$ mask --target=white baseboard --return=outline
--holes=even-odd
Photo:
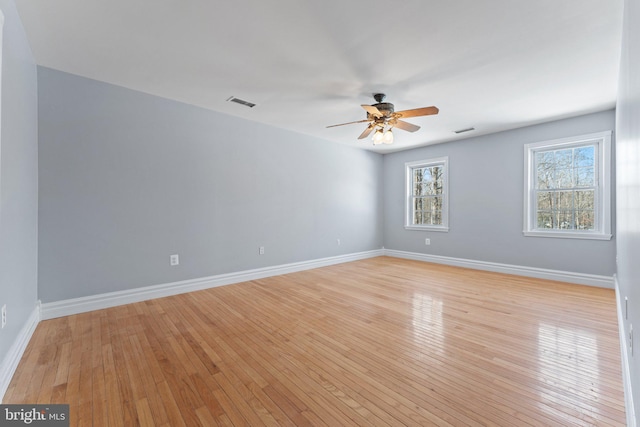
[[[586,285],[614,289],[613,277],[545,269],[531,267],[497,263],[441,256],[388,249],[384,249],[384,254],[388,256],[462,267],[524,276]]]
[[[201,278],[139,288],[65,300],[42,304],[40,315],[43,320],[97,310],[147,300],[247,281],[306,270],[364,259],[383,255],[383,249],[375,250],[287,264],[218,275]]]
[[[13,344],[10,348],[4,359],[0,365],[0,402],[2,402],[16,369],[33,334],[40,320],[40,304],[38,303],[21,329]]]
[[[636,421],[631,384],[631,378],[628,353],[628,342],[624,326],[625,322],[625,316],[622,311],[624,306],[620,292],[617,277],[614,275],[615,290],[618,319],[619,335],[621,351],[623,382],[624,386],[625,406],[627,422],[627,427],[636,427]]]

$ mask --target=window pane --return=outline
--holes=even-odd
[[[434,181],[433,194],[435,194],[439,195],[443,194],[443,184],[442,177],[440,176],[437,181]]]
[[[574,149],[574,167],[585,167],[594,166],[594,162],[595,146],[587,146],[585,147],[581,147]]]
[[[554,160],[557,168],[564,169],[571,169],[573,162],[572,149],[564,149],[555,151],[555,158]]]
[[[557,168],[555,172],[555,183],[554,181],[555,188],[560,188],[564,189],[573,187],[572,169],[559,169]]]
[[[433,179],[431,172],[431,168],[429,167],[425,168],[422,168],[423,173],[422,176],[422,181],[425,182],[431,182]]]
[[[573,191],[560,191],[556,193],[556,205],[553,209],[565,210],[569,210],[573,209]]]
[[[430,225],[432,224],[431,220],[432,216],[430,212],[423,212],[422,215],[423,220],[423,224]]]
[[[573,212],[568,210],[558,211],[554,213],[556,218],[557,228],[562,229],[573,229]]]
[[[433,198],[433,208],[436,210],[441,211],[443,208],[443,196],[440,195]]]
[[[413,182],[421,182],[423,178],[423,169],[417,168],[415,169],[413,169]]]
[[[424,200],[425,199],[417,197],[419,198],[414,198],[414,202],[413,207],[415,211],[419,211],[423,209]]]
[[[423,184],[422,191],[421,195],[431,195],[436,194],[435,185],[435,184],[432,180],[431,182],[425,183]]]
[[[413,224],[418,225],[422,224],[422,212],[418,211],[414,212],[413,220]]]
[[[594,210],[580,210],[575,212],[575,228],[579,230],[595,230],[594,221]]]
[[[432,224],[437,225],[441,225],[442,223],[442,211],[435,211],[432,215]]]
[[[431,168],[431,173],[435,183],[438,189],[438,193],[442,193],[443,183],[443,167],[441,166],[435,166]]]
[[[550,229],[555,228],[554,225],[553,217],[551,213],[552,212],[538,212],[537,217],[537,228],[543,228]]]
[[[575,191],[574,205],[576,210],[593,210],[595,205],[594,206],[595,200],[595,191],[591,190],[582,190],[578,191]]]
[[[586,168],[578,168],[575,173],[576,181],[575,183],[576,187],[590,187],[594,186],[595,181],[594,168],[592,167],[588,167]]]
[[[425,211],[429,211],[433,209],[434,203],[434,198],[432,197],[425,197],[427,198],[423,198],[423,202],[422,207],[421,209]]]
[[[554,170],[555,168],[553,163],[537,163],[536,167],[537,185],[537,189],[550,189],[556,187],[553,180]]]
[[[555,205],[554,196],[555,192],[541,191],[537,193],[537,210],[551,210]]]
[[[555,164],[554,159],[554,155],[552,151],[544,151],[542,152],[537,152],[536,155],[536,163],[539,164],[544,164],[551,165]]]

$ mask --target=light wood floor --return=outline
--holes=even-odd
[[[206,426],[314,425],[409,426],[422,425],[581,426],[625,424],[615,298],[614,291],[382,257],[40,322],[6,394],[4,403],[70,403],[71,426],[127,425]]]

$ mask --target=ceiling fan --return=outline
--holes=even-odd
[[[374,145],[383,144],[391,144],[393,140],[392,128],[398,128],[410,132],[414,132],[420,129],[420,126],[409,123],[401,119],[405,118],[432,115],[438,114],[439,110],[437,107],[433,106],[395,112],[393,103],[383,102],[386,96],[384,93],[377,93],[373,94],[376,103],[372,105],[360,105],[367,111],[367,119],[351,122],[327,126],[328,128],[358,123],[369,123],[367,127],[357,139],[363,139],[370,135],[374,130],[373,141]]]

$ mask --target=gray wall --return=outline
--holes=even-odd
[[[0,361],[5,361],[8,351],[36,306],[37,296],[37,189],[38,173],[37,136],[37,92],[36,67],[21,23],[17,14],[13,0],[0,0],[0,8],[5,16],[2,58],[2,90],[0,152],[0,305],[7,304],[7,326],[0,331]]]
[[[38,68],[40,185],[39,190],[39,298],[47,302],[281,264],[382,248],[382,190],[380,176],[382,156],[115,86],[44,68]],[[180,254],[180,266],[170,267],[169,255]],[[265,246],[265,255],[258,255],[258,246]]]
[[[640,406],[640,359],[638,349],[638,329],[640,325],[640,113],[640,0],[626,0],[623,32],[622,55],[617,111],[617,136],[616,140],[617,160],[617,241],[618,267],[617,276],[620,296],[623,302],[625,295],[629,300],[629,317],[623,320],[624,336],[628,336],[631,325],[636,324],[635,339],[636,344],[635,357],[629,353],[623,354],[630,366],[631,381],[636,411]],[[618,309],[624,314],[624,305]]]
[[[451,257],[573,272],[611,276],[615,271],[615,241],[605,241],[528,237],[523,237],[523,144],[615,129],[615,111],[599,113],[483,136],[384,155],[384,243],[386,248],[391,249]],[[404,230],[405,178],[405,162],[441,157],[449,156],[450,198],[449,233]],[[427,236],[431,239],[431,246],[426,246],[424,241]]]

